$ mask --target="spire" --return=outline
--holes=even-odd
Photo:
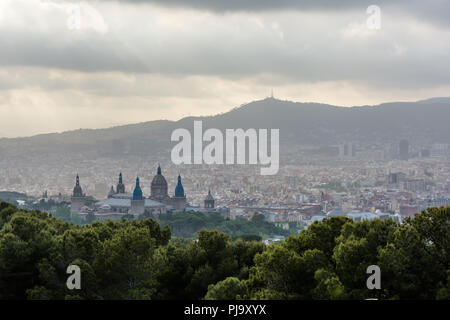
[[[108,198],[110,198],[115,194],[113,186],[111,186],[111,188],[108,194]]]
[[[136,183],[135,188],[133,192],[133,200],[143,200],[143,196],[142,189],[140,187],[139,177],[136,178]]]
[[[178,182],[175,189],[175,193],[174,196],[177,197],[185,197],[184,189],[181,182],[181,177],[182,176],[178,175]]]
[[[73,190],[73,196],[76,197],[82,197],[83,195],[81,186],[80,185],[79,176],[77,173],[76,180],[76,184]]]
[[[208,194],[206,198],[206,200],[214,200],[211,193],[210,189],[209,188]]]
[[[157,174],[159,175],[163,174],[161,172],[161,168],[159,164],[158,163]]]
[[[206,208],[212,208],[216,207],[214,205],[214,198],[212,197],[210,189],[209,188],[208,194],[205,199],[204,202],[205,209]]]
[[[121,171],[119,174],[119,179],[118,183],[116,187],[116,193],[125,193],[125,185],[123,183],[123,179]]]

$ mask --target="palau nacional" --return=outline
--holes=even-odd
[[[91,204],[87,202],[88,197],[84,194],[80,184],[80,178],[77,173],[75,186],[71,198],[71,215],[78,214],[84,221],[88,215],[95,214],[95,220],[119,220],[126,215],[129,217],[139,218],[140,215],[157,217],[168,212],[174,212],[188,210],[204,212],[222,211],[220,208],[215,208],[215,201],[209,190],[205,198],[203,208],[196,207],[192,207],[188,204],[182,183],[180,174],[172,197],[168,193],[168,184],[162,173],[161,167],[158,165],[157,172],[151,183],[151,193],[149,197],[145,197],[141,188],[141,182],[138,176],[132,193],[126,192],[126,188],[123,182],[122,173],[119,174],[118,182],[115,189],[112,185],[107,198],[103,200],[96,201]],[[220,212],[226,215],[226,212]]]

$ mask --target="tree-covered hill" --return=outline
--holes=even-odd
[[[276,236],[288,236],[290,232],[276,226],[272,223],[265,221],[263,216],[256,213],[250,221],[244,218],[238,218],[234,220],[229,220],[224,218],[218,213],[210,213],[206,214],[199,212],[181,212],[179,213],[171,213],[159,216],[159,220],[162,226],[168,225],[169,226],[173,236],[188,238],[194,237],[199,230],[204,229],[214,229],[227,234],[233,237],[237,237],[247,235],[255,235],[261,239]]]

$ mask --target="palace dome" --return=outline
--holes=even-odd
[[[151,183],[151,197],[155,199],[162,200],[160,199],[168,198],[168,185],[166,180],[164,176],[162,175],[160,166],[158,166],[157,173],[154,177]]]
[[[162,175],[160,166],[158,166],[157,173],[154,177],[151,184],[153,186],[167,186],[167,182],[164,176]]]
[[[160,175],[156,175],[153,179],[151,183],[151,186],[167,186],[167,182],[164,176]]]

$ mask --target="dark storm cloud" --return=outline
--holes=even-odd
[[[187,7],[201,9],[205,9],[217,11],[260,11],[265,10],[288,9],[346,9],[355,6],[362,6],[371,4],[371,1],[361,0],[346,0],[342,1],[330,0],[120,0],[121,2],[132,3],[150,3],[165,6],[170,6]],[[381,0],[380,3],[386,2],[386,0]],[[396,2],[395,0],[390,2]]]
[[[444,26],[450,26],[450,1],[446,0],[347,0],[119,0],[119,2],[141,4],[148,3],[162,6],[188,8],[213,11],[217,12],[258,11],[285,10],[285,9],[300,10],[339,11],[352,9],[363,10],[370,5],[376,5],[382,7],[390,7],[397,8],[405,14],[410,14],[416,16],[417,18],[427,20],[427,22]]]

